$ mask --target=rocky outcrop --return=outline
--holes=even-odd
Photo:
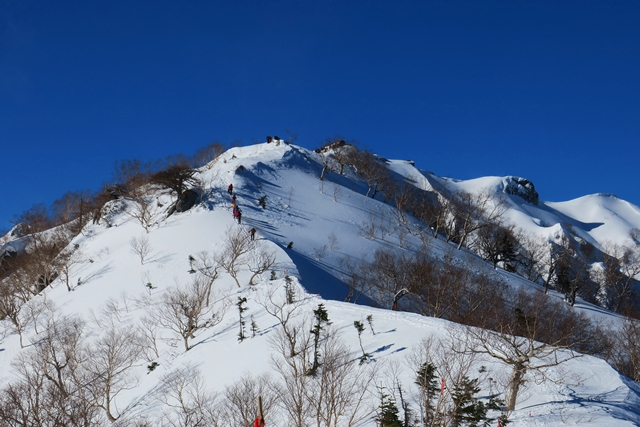
[[[511,195],[515,195],[520,197],[527,202],[537,206],[539,200],[539,196],[532,182],[526,179],[518,177],[511,176],[505,178],[503,182],[504,186],[504,192]]]
[[[183,212],[187,211],[193,207],[197,203],[199,198],[199,194],[195,190],[189,189],[184,192],[182,196],[175,204],[175,210],[178,212]]]

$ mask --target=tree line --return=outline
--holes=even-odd
[[[379,249],[369,259],[354,263],[346,262],[350,299],[362,293],[370,296],[383,307],[396,309],[401,299],[403,309],[479,328],[475,348],[483,347],[486,354],[498,356],[485,342],[499,342],[514,350],[507,363],[513,366],[509,407],[514,406],[518,388],[535,357],[562,349],[597,355],[607,360],[616,368],[636,381],[640,380],[639,363],[640,300],[636,278],[640,272],[640,229],[631,229],[626,243],[607,243],[599,250],[575,232],[570,224],[563,223],[553,239],[537,238],[505,221],[506,200],[487,191],[471,193],[446,189],[420,189],[414,183],[396,179],[386,166],[386,160],[346,142],[340,136],[328,138],[318,151],[324,158],[321,180],[328,170],[342,175],[350,171],[367,184],[367,196],[374,198],[380,195],[381,200],[395,207],[397,223],[405,227],[397,232],[401,245],[404,232],[418,236],[423,244],[422,249],[412,253],[403,250]],[[456,250],[466,248],[488,262],[495,269],[500,267],[540,285],[541,292],[526,293],[509,289],[497,275],[475,271],[460,261],[452,251],[439,258],[430,253],[430,239],[440,239],[453,244]],[[572,310],[578,297],[627,317],[620,332],[594,323],[584,315]],[[384,225],[371,222],[362,233],[368,238],[374,238],[377,227],[382,238]],[[564,296],[564,303],[546,296],[551,288]],[[544,345],[533,345],[540,340]]]
[[[473,193],[446,189],[420,189],[413,183],[394,177],[387,167],[384,159],[335,137],[328,138],[326,144],[316,151],[322,154],[323,168],[320,178],[328,171],[343,174],[350,170],[366,183],[368,188],[366,195],[374,198],[381,194],[381,200],[396,207],[396,221],[406,226],[406,232],[423,237],[429,235],[455,244],[457,249],[465,248],[479,255],[495,268],[499,266],[543,286],[546,294],[550,288],[563,294],[570,305],[574,305],[578,297],[618,313],[640,319],[640,296],[635,288],[636,278],[640,272],[640,229],[631,229],[625,243],[608,242],[599,250],[588,241],[580,237],[569,223],[562,223],[560,232],[552,239],[538,238],[507,222],[504,217],[507,207],[505,199],[486,190]],[[370,225],[368,236],[373,237],[374,224]],[[408,216],[418,219],[418,223],[408,220]]]

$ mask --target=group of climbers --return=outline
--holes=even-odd
[[[231,203],[232,201],[231,207],[234,219],[236,219],[239,225],[240,223],[241,225],[241,220],[242,214],[236,202],[237,197],[235,193],[233,193],[233,184],[229,184],[227,191],[231,197]]]
[[[234,218],[237,220],[238,224],[242,224],[241,223],[242,214],[237,204],[237,197],[235,193],[233,193],[233,184],[229,184],[227,191],[231,196],[231,207]],[[251,240],[255,240],[256,229],[252,227],[249,231],[249,235]]]

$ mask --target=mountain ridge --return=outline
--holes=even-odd
[[[171,289],[187,287],[193,278],[191,259],[221,250],[227,235],[235,230],[257,229],[257,241],[275,255],[274,280],[264,271],[256,285],[247,285],[250,273],[245,267],[239,273],[241,288],[225,273],[216,282],[233,304],[236,298],[247,297],[249,310],[261,330],[256,337],[237,342],[238,317],[229,306],[220,325],[195,333],[193,348],[187,351],[170,344],[171,336],[165,329],[158,358],[159,368],[150,372],[141,360],[129,373],[138,379],[138,386],[117,396],[119,425],[134,425],[135,420],[153,419],[169,409],[156,395],[169,384],[166,376],[184,369],[199,369],[209,388],[224,390],[248,372],[254,375],[275,371],[269,359],[275,357],[269,347],[279,323],[264,310],[271,292],[282,292],[289,276],[308,317],[316,304],[325,304],[336,329],[348,339],[352,361],[360,356],[352,322],[372,315],[377,331],[363,338],[365,350],[373,355],[373,363],[405,363],[407,354],[422,347],[418,335],[445,336],[452,324],[445,320],[389,310],[389,301],[377,301],[370,295],[367,304],[378,304],[380,308],[343,303],[348,296],[349,266],[342,260],[367,261],[380,248],[391,248],[406,252],[420,251],[423,246],[418,235],[402,235],[394,206],[367,196],[368,186],[351,170],[344,175],[329,171],[321,182],[324,155],[292,145],[260,144],[229,149],[213,162],[200,169],[199,177],[202,183],[200,204],[186,212],[165,216],[174,198],[167,190],[151,192],[158,208],[148,234],[132,213],[136,206],[122,199],[109,202],[114,208],[108,218],[87,226],[69,243],[81,249],[84,258],[71,267],[72,291],[68,291],[59,277],[34,299],[52,300],[63,314],[79,316],[88,324],[103,316],[115,316],[122,325],[135,326]],[[524,398],[510,417],[520,425],[562,425],[567,417],[574,420],[592,419],[595,425],[609,425],[615,418],[620,425],[637,425],[640,415],[631,405],[640,402],[637,384],[626,381],[602,360],[586,356],[566,364],[587,377],[574,386],[533,381],[534,394]],[[578,225],[598,223],[600,210],[587,223],[567,215],[576,213],[575,202],[560,206],[564,213],[543,202],[533,206],[518,196],[506,195],[509,205],[508,218],[548,239],[563,229],[564,219],[570,219],[581,237],[603,246],[605,239],[594,231],[605,225],[582,230]],[[438,238],[430,240],[431,249],[442,257],[452,253],[460,263],[483,269],[511,285],[539,290],[539,286],[504,270],[487,267],[486,262],[465,248],[456,252],[455,245]],[[31,325],[25,332],[26,349],[20,349],[17,333],[10,333],[1,341],[0,364],[8,367],[13,359],[34,347],[40,338]],[[445,179],[426,175],[408,161],[384,160],[394,172],[422,190],[433,182],[442,186]],[[622,213],[607,233],[622,243],[633,228],[640,227],[640,219]],[[503,184],[504,176],[465,181],[446,181],[451,190],[477,191],[488,181]],[[233,221],[227,184],[233,184],[243,215],[241,226]],[[592,317],[614,321],[611,315],[579,299],[575,309],[590,312]],[[151,249],[143,262],[132,246],[134,239],[147,238]],[[1,370],[0,385],[16,378],[16,371]],[[412,373],[406,370],[398,376],[404,387],[412,385]],[[92,325],[85,337],[90,341],[99,337],[101,330]],[[580,400],[599,400],[597,407],[582,408]],[[496,372],[503,368],[493,360],[482,361]],[[375,425],[371,414],[357,426]],[[552,291],[549,297],[561,300],[562,295]],[[258,204],[259,198],[266,195],[264,208]],[[410,226],[418,226],[418,220],[408,219]],[[560,368],[549,374],[561,378]],[[616,213],[617,200],[609,212]],[[13,239],[2,247],[20,242]],[[419,401],[410,400],[416,409]],[[526,215],[529,210],[539,216]]]

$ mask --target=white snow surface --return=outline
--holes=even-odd
[[[85,260],[71,269],[73,289],[70,293],[59,279],[37,297],[53,301],[62,313],[81,315],[87,322],[89,339],[99,331],[91,322],[108,304],[117,308],[121,325],[133,327],[146,312],[135,300],[158,301],[169,287],[186,285],[192,278],[188,256],[217,250],[228,227],[257,228],[256,238],[277,254],[276,280],[270,280],[267,272],[252,287],[247,284],[250,272],[240,273],[241,288],[225,273],[214,285],[226,289],[232,301],[243,295],[249,300],[246,316],[252,316],[260,330],[257,336],[238,343],[238,311],[232,306],[218,326],[198,332],[190,350],[160,342],[159,368],[148,374],[145,360],[130,372],[138,381],[138,385],[116,397],[117,412],[131,419],[158,414],[163,406],[153,395],[164,375],[190,365],[199,368],[210,390],[222,391],[247,373],[258,374],[272,371],[269,340],[278,324],[258,302],[272,289],[282,290],[285,274],[295,278],[298,298],[306,300],[303,310],[310,314],[321,302],[356,360],[361,353],[353,322],[372,315],[376,334],[367,329],[361,338],[365,351],[373,355],[373,363],[402,368],[399,378],[405,389],[412,389],[415,375],[407,366],[407,358],[427,335],[445,335],[450,322],[366,305],[343,302],[348,290],[341,279],[346,271],[341,261],[367,259],[379,246],[399,247],[400,239],[392,233],[368,240],[361,230],[364,223],[394,224],[393,208],[381,201],[365,197],[366,185],[352,177],[328,173],[324,182],[318,179],[321,168],[317,153],[293,145],[264,144],[231,149],[199,172],[205,188],[201,203],[187,212],[168,216],[158,213],[158,222],[147,234],[137,221],[124,212],[113,216],[112,226],[90,224],[72,243],[81,246]],[[584,425],[605,427],[640,425],[640,387],[599,359],[584,355],[548,372],[548,378],[531,378],[512,415],[512,426],[549,426]],[[631,228],[640,228],[640,208],[613,196],[597,194],[562,203],[540,202],[536,207],[515,196],[509,196],[509,219],[530,232],[550,237],[560,224],[569,223],[597,246],[609,241],[624,242]],[[501,192],[502,177],[488,177],[463,182],[440,178],[416,168],[410,162],[390,160],[389,168],[425,190],[437,185],[474,192],[486,188]],[[13,378],[11,362],[21,351],[16,333],[0,340],[0,386]],[[149,238],[151,251],[143,265],[131,250],[130,239],[141,236]],[[233,183],[243,215],[242,226],[232,220],[227,184]],[[576,307],[613,323],[618,319],[601,309],[579,301]],[[498,271],[509,284],[538,287],[515,275]],[[482,362],[496,375],[510,369],[493,361]],[[476,256],[463,250],[457,253],[465,262],[483,264]],[[25,335],[25,348],[39,338],[31,328]],[[437,240],[435,250],[446,251],[451,246]],[[554,377],[572,378],[571,384],[553,382]],[[257,205],[258,197],[266,195],[266,210]],[[404,248],[419,247],[409,236]],[[361,426],[375,426],[373,419],[367,419]],[[150,281],[155,288],[150,291],[144,284]],[[163,194],[165,208],[171,198]]]

